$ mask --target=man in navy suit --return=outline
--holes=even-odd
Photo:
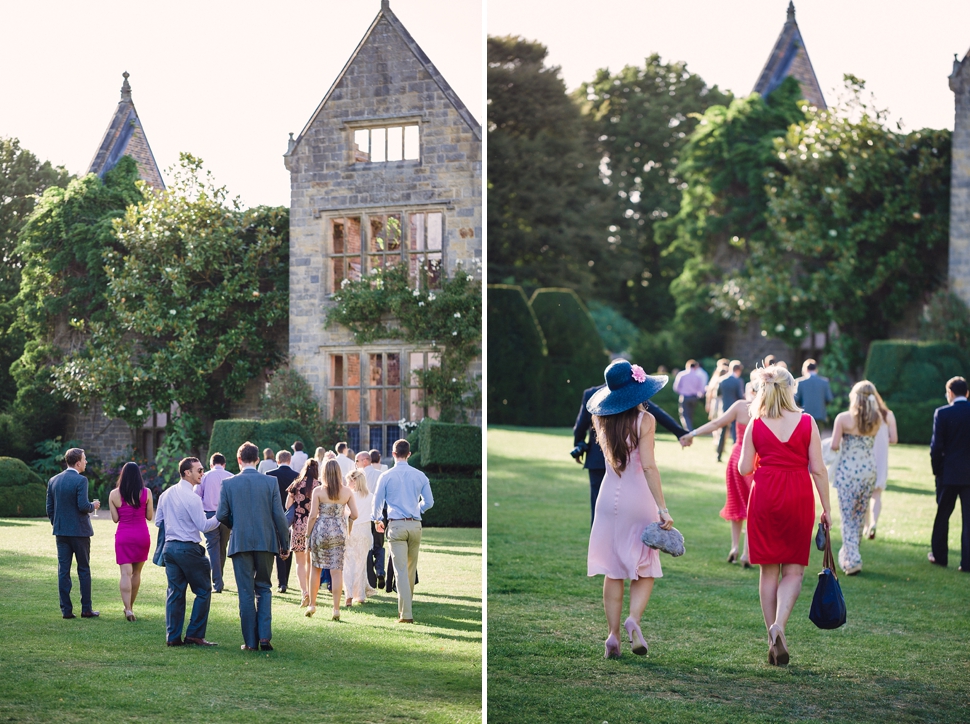
[[[595,430],[592,425],[592,416],[587,409],[588,400],[599,390],[604,387],[606,383],[584,390],[580,411],[574,426],[574,444],[578,447],[587,444],[584,463],[582,451],[573,457],[577,463],[583,463],[583,467],[589,471],[591,515],[591,527],[595,514],[595,506],[601,484],[606,472],[606,464],[603,452],[597,441]],[[672,417],[651,401],[646,401],[645,406],[648,412],[655,417],[657,422],[671,432],[679,439],[688,433]],[[588,445],[586,442],[587,433],[589,437]]]
[[[287,497],[287,490],[300,474],[291,467],[291,454],[285,450],[280,450],[276,456],[277,468],[265,474],[277,479],[281,498],[284,503]],[[278,586],[278,592],[283,593],[287,592],[289,574],[291,569],[292,557],[283,557],[277,554],[276,559]]]
[[[961,560],[958,570],[970,573],[970,404],[968,400],[968,386],[964,377],[954,377],[947,382],[946,395],[949,405],[936,409],[934,416],[934,425],[931,443],[931,463],[936,482],[938,509],[934,523],[931,542],[932,550],[928,555],[930,562],[945,567],[948,561],[948,549],[947,544],[949,519],[954,509],[956,500],[960,497],[962,514]]]
[[[99,617],[99,612],[92,610],[90,559],[90,540],[93,535],[93,529],[89,515],[100,508],[100,501],[88,501],[88,480],[83,475],[86,465],[86,456],[81,448],[70,448],[65,455],[67,469],[49,480],[47,489],[46,510],[55,534],[58,559],[58,586],[62,618],[75,619],[70,593],[72,588],[71,573],[72,560],[77,559],[82,618]]]

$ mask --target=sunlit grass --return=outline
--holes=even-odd
[[[164,605],[166,584],[164,570],[147,563],[136,607],[137,622],[127,622],[123,617],[113,545],[114,524],[103,518],[95,521],[92,555],[94,607],[102,612],[99,620],[62,620],[58,606],[55,544],[48,521],[0,519],[0,631],[6,644],[0,647],[0,720],[26,722],[214,721],[257,722],[337,721],[342,722],[481,722],[482,640],[481,529],[424,529],[414,610],[416,626],[396,624],[396,596],[381,593],[364,605],[343,611],[340,623],[329,621],[330,598],[323,589],[315,619],[303,617],[294,567],[288,594],[273,595],[273,652],[254,654],[240,651],[241,635],[231,562],[227,562],[226,592],[214,596],[206,637],[221,644],[215,649],[165,647]],[[75,571],[74,596],[75,613],[81,612]]]
[[[901,446],[891,449],[890,479],[876,541],[863,541],[864,572],[855,578],[840,577],[848,608],[848,624],[835,631],[820,631],[807,618],[822,553],[814,552],[787,632],[792,663],[784,670],[766,665],[767,641],[758,601],[757,571],[726,564],[731,528],[717,515],[724,503],[724,464],[717,464],[710,439],[700,439],[683,451],[671,436],[659,435],[657,450],[668,508],[686,539],[687,554],[678,559],[662,556],[664,577],[657,582],[642,625],[651,651],[647,657],[633,657],[626,641],[620,661],[603,660],[603,641],[607,635],[601,596],[602,577],[586,578],[586,553],[589,531],[588,476],[568,456],[572,431],[494,428],[488,431],[488,710],[490,722],[574,721],[741,722],[816,721],[841,722],[970,722],[967,688],[970,683],[970,576],[929,565],[925,558],[936,507],[927,447]],[[950,529],[951,559],[958,560],[960,526],[955,512]],[[840,545],[836,497],[832,491],[836,522],[832,544]]]

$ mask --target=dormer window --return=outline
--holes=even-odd
[[[380,163],[419,159],[419,128],[417,124],[395,125],[358,128],[353,130],[355,163]]]

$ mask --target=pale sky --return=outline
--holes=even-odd
[[[78,174],[86,172],[120,98],[123,71],[128,70],[135,105],[163,177],[184,150],[202,158],[214,177],[247,205],[289,205],[289,175],[282,163],[289,131],[299,134],[380,10],[380,0],[278,0],[272,3],[253,0],[167,0],[163,3],[135,3],[119,0],[49,0],[42,2],[2,2],[3,38],[0,48],[0,136],[15,137],[35,155]],[[482,0],[390,0],[394,12],[480,123],[484,106]]]
[[[744,96],[750,93],[786,20],[787,0],[488,0],[487,31],[493,35],[518,35],[541,42],[549,48],[548,63],[560,66],[569,91],[594,77],[596,70],[605,66],[615,71],[626,65],[640,65],[654,51],[665,61],[683,60],[708,83]],[[962,59],[970,46],[970,3],[965,0],[795,0],[796,19],[825,98],[831,104],[846,72],[865,79],[879,106],[889,110],[892,120],[902,119],[905,128],[954,128],[954,97],[947,84],[955,52]]]

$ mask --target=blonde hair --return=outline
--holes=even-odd
[[[863,380],[855,384],[850,393],[850,399],[849,412],[854,421],[859,434],[866,436],[874,435],[878,430],[881,423],[882,413],[877,391],[874,385],[869,380]]]
[[[317,447],[314,454],[313,458],[322,466],[326,460],[324,458],[325,448],[321,447]]]
[[[353,470],[347,474],[346,479],[347,485],[353,489],[358,494],[364,496],[368,495],[368,489],[365,475],[359,470]]]
[[[752,418],[780,418],[783,411],[801,412],[794,400],[795,381],[788,369],[775,365],[755,370],[750,374],[756,388],[755,396],[749,407],[749,411]]]

